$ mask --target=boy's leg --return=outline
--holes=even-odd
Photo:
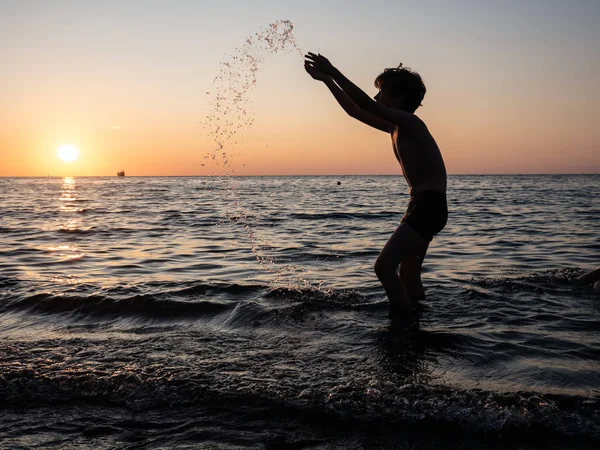
[[[391,304],[392,309],[409,309],[412,305],[407,292],[406,287],[398,273],[398,266],[405,261],[415,261],[423,255],[423,258],[428,245],[427,241],[406,223],[401,223],[394,232],[382,250],[375,264],[375,271],[377,276],[384,288]]]
[[[403,261],[400,266],[400,274],[401,280],[405,287],[409,298],[412,301],[421,300],[425,298],[425,294],[421,279],[421,275],[422,265],[430,242],[425,242],[425,245],[421,253],[414,258]]]

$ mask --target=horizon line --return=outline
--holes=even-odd
[[[235,175],[219,174],[221,175],[130,175],[123,177],[115,175],[0,175],[0,178],[63,178],[67,177],[78,178],[166,178],[229,178],[254,177],[346,177],[369,176],[378,176],[403,177],[403,174],[257,174]],[[563,173],[532,172],[530,173],[456,173],[448,174],[448,176],[524,176],[547,175],[600,175],[600,172],[567,172]]]

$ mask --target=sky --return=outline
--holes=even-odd
[[[388,135],[348,117],[323,85],[305,74],[301,52],[320,52],[369,95],[377,94],[372,81],[385,68],[404,64],[421,73],[428,92],[416,114],[424,121],[440,146],[449,174],[542,173],[600,173],[600,0],[438,0],[402,1],[281,0],[157,1],[58,1],[0,0],[0,176],[113,176],[121,169],[129,176],[172,176],[221,175],[225,170],[235,175],[401,174]],[[281,20],[292,21],[299,51],[264,54],[254,88],[245,93],[251,126],[234,125],[242,137],[224,146],[228,164],[205,158],[217,151],[214,136],[206,123],[214,112],[215,78],[248,37]],[[79,148],[79,158],[72,162],[62,161],[56,151],[64,143]]]

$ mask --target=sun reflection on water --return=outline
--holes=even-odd
[[[71,240],[72,238],[63,236],[71,234],[75,234],[81,231],[89,230],[89,228],[82,227],[82,219],[78,217],[74,218],[70,213],[82,211],[74,204],[78,200],[79,194],[76,190],[76,181],[74,177],[63,177],[58,199],[59,203],[58,209],[59,215],[54,229],[59,232],[62,236],[58,242],[54,242],[44,249],[52,256],[54,264],[59,264],[67,262],[74,262],[83,258],[85,254],[79,247],[72,242],[63,242],[64,239]],[[61,280],[68,279],[72,276],[65,273],[57,277]],[[69,213],[69,217],[62,216],[63,213]]]
[[[72,245],[55,245],[47,248],[47,251],[51,252],[58,258],[63,261],[77,260],[82,258],[84,255],[84,253],[80,252],[76,246]]]
[[[74,177],[65,177],[62,184],[59,201],[64,202],[73,202],[77,200],[78,195],[76,191],[76,186]],[[66,206],[61,206],[61,210],[70,211],[74,210],[74,206],[68,206],[64,205]]]

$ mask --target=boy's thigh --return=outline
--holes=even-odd
[[[407,260],[415,261],[423,258],[429,243],[407,223],[403,222],[397,228],[387,242],[381,252],[379,258],[397,264]]]

